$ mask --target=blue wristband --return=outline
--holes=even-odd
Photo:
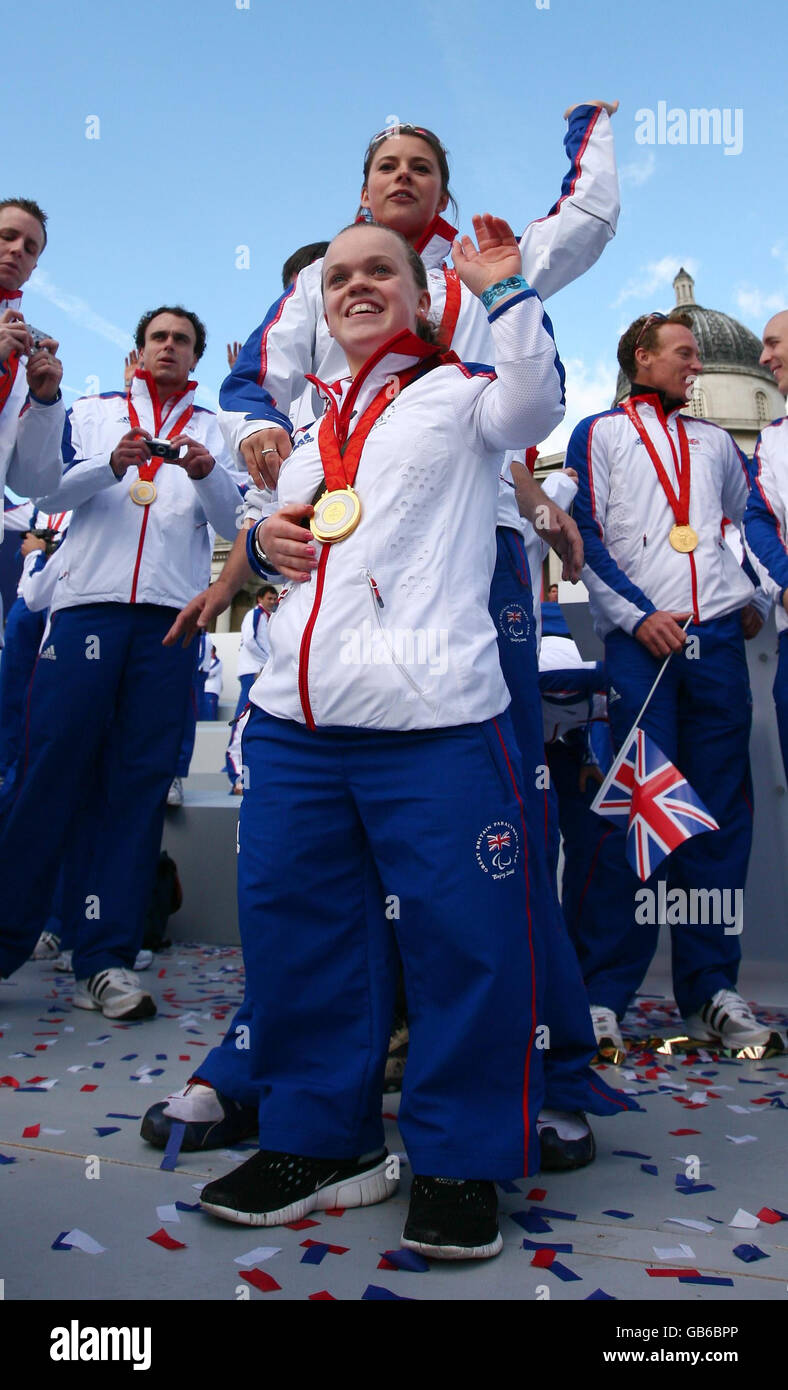
[[[498,300],[516,292],[528,291],[531,287],[523,276],[518,275],[509,277],[497,282],[483,291],[480,297],[485,309],[489,312]]]

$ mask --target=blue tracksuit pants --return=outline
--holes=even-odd
[[[253,708],[243,743],[250,784],[241,807],[239,834],[239,915],[247,977],[250,1076],[259,1097],[260,1147],[324,1157],[351,1157],[382,1147],[381,1094],[397,979],[397,947],[404,966],[411,1043],[398,1121],[414,1172],[447,1177],[515,1177],[536,1170],[539,1159],[535,1120],[542,1101],[541,1002],[542,948],[535,928],[530,856],[516,776],[518,757],[508,717],[437,731],[393,732],[332,728],[313,732]]]
[[[561,916],[554,885],[550,881],[546,862],[547,808],[545,792],[537,788],[537,767],[545,763],[542,716],[538,688],[532,596],[527,562],[519,533],[501,527],[498,532],[498,551],[489,607],[498,633],[499,658],[513,700],[508,710],[522,754],[518,772],[528,833],[530,878],[534,887],[532,906],[536,930],[547,956],[544,1020],[549,1030],[549,1046],[544,1052],[545,1104],[554,1109],[608,1115],[637,1106],[620,1092],[612,1090],[588,1064],[597,1051],[581,971]],[[245,999],[220,1046],[212,1050],[200,1064],[199,1077],[220,1092],[250,1107],[258,1104],[258,1094],[250,1075],[248,1055],[236,1048],[238,1030],[249,1024],[249,1006]],[[244,761],[246,765],[246,739],[244,735]]]
[[[22,744],[26,695],[46,621],[46,612],[31,612],[22,598],[18,597],[8,613],[4,636],[5,645],[0,656],[0,778],[9,774],[15,763]]]
[[[21,764],[15,799],[3,822],[0,840],[0,975],[7,976],[30,956],[40,925],[41,904],[48,905],[76,823],[84,814],[91,824],[92,854],[82,890],[84,907],[72,960],[78,980],[111,966],[132,966],[141,940],[159,852],[166,794],[175,770],[194,660],[192,649],[162,647],[162,637],[174,619],[174,609],[151,605],[95,604],[63,609],[54,614],[45,651],[38,660],[28,694],[27,755]]]
[[[786,777],[788,779],[788,631],[784,631],[779,634],[778,649],[778,665],[773,688],[780,743]]]
[[[611,827],[589,872],[582,912],[567,917],[582,963],[590,1000],[622,1015],[643,979],[656,948],[659,925],[644,923],[634,895],[645,886],[657,894],[660,879],[671,889],[744,890],[752,836],[752,795],[748,746],[751,717],[751,696],[739,613],[690,627],[687,637],[698,639],[672,658],[640,725],[681,771],[720,825],[720,830],[699,834],[681,844],[643,886],[624,860],[624,831]],[[741,952],[739,936],[725,933],[726,922],[671,925],[674,995],[683,1016],[698,1010],[719,988],[735,988]],[[606,639],[606,664],[609,683],[609,719],[615,746],[620,748],[661,666],[636,639],[617,629]],[[614,879],[605,872],[609,855],[617,861]],[[614,911],[609,911],[611,887],[619,901]]]

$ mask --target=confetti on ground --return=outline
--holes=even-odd
[[[370,1284],[366,1288],[361,1297],[362,1301],[382,1300],[395,1301],[417,1301],[415,1300],[395,1293],[380,1286]]]
[[[658,1176],[658,1166],[648,1163],[641,1163],[640,1165],[641,1171],[653,1176]]]
[[[733,1287],[734,1283],[733,1278],[702,1276],[696,1272],[688,1272],[680,1277],[678,1282],[684,1284],[688,1284],[718,1286],[726,1286]]]
[[[320,1222],[309,1218],[305,1218],[295,1222],[282,1223],[286,1228],[297,1231],[306,1229],[320,1225]]]
[[[599,1288],[589,1295],[588,1295],[585,1301],[618,1301],[615,1296],[607,1294],[603,1289]]]
[[[554,1274],[563,1282],[580,1281],[582,1277],[556,1259],[549,1265],[550,1273]]]
[[[331,1293],[326,1290],[325,1290],[308,1295],[308,1301],[337,1301]]]
[[[115,1133],[121,1132],[119,1126],[104,1126],[100,1127],[94,1127],[96,1134],[100,1137],[106,1137]]]
[[[93,1238],[78,1227],[64,1234],[62,1238],[63,1245],[78,1249],[87,1254],[94,1255],[105,1253],[106,1248],[101,1245]]]
[[[678,1268],[650,1268],[646,1267],[646,1273],[650,1277],[680,1278],[687,1275],[698,1276],[698,1271],[694,1269]]]
[[[602,1214],[619,1219],[631,1219],[634,1215],[634,1213],[613,1209],[607,1209]]]
[[[417,1252],[406,1249],[398,1249],[381,1252],[381,1258],[377,1267],[392,1270],[402,1270],[410,1272],[429,1272],[430,1266],[429,1262]]]
[[[282,1247],[258,1247],[253,1250],[241,1256],[235,1257],[234,1262],[238,1264],[244,1264],[248,1266],[256,1265],[262,1263],[280,1253]]]
[[[548,1250],[554,1253],[572,1253],[573,1249],[572,1244],[566,1244],[551,1242],[537,1242],[526,1240],[522,1241],[522,1248],[526,1250],[538,1251],[541,1250]]]
[[[184,1244],[176,1240],[172,1237],[161,1227],[157,1232],[147,1237],[148,1240],[158,1245],[167,1250],[174,1250],[187,1248]]]
[[[652,1156],[649,1154],[626,1150],[613,1150],[613,1156],[618,1156],[636,1159],[649,1160]]]
[[[250,1270],[240,1271],[240,1277],[262,1292],[268,1292],[280,1290],[281,1286],[272,1276],[261,1270],[255,1268]]]
[[[661,1260],[692,1259],[696,1256],[689,1245],[681,1244],[677,1247],[666,1248],[664,1247],[652,1247],[657,1258]]]
[[[309,1239],[301,1243],[306,1248],[304,1254],[301,1258],[301,1263],[314,1264],[320,1264],[328,1254],[335,1254],[339,1255],[347,1253],[348,1247],[335,1246],[323,1242],[319,1242]]]
[[[161,1222],[180,1223],[180,1217],[174,1203],[167,1205],[160,1205],[156,1207],[157,1217]]]
[[[25,1128],[22,1133],[22,1137],[27,1138],[35,1138],[39,1136],[40,1128],[40,1124],[35,1124]]]
[[[564,1211],[545,1208],[540,1208],[537,1213],[548,1218],[569,1220],[573,1221],[577,1219],[576,1214]]]
[[[750,1263],[764,1259],[769,1258],[768,1254],[764,1252],[757,1246],[748,1244],[742,1244],[733,1248],[732,1254],[740,1260],[746,1263]]]
[[[666,1222],[679,1225],[683,1227],[688,1228],[702,1232],[709,1232],[713,1230],[713,1225],[697,1220],[677,1218],[666,1218]]]
[[[0,1165],[11,1164],[17,1162],[16,1157],[7,1156],[7,1155],[0,1153]]]
[[[179,1121],[172,1121],[164,1156],[159,1167],[166,1171],[173,1171],[176,1166],[185,1134],[186,1125]]]
[[[529,1234],[551,1233],[552,1229],[548,1221],[546,1221],[536,1208],[529,1211],[510,1213],[511,1219]]]
[[[754,1229],[758,1227],[760,1219],[740,1207],[730,1222],[728,1223],[730,1227],[745,1229]]]

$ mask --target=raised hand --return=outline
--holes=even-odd
[[[288,432],[280,426],[273,426],[251,434],[241,442],[240,450],[251,478],[258,487],[275,490],[281,464],[292,451],[292,444]]]
[[[473,217],[473,225],[478,244],[478,250],[469,236],[462,236],[455,240],[452,249],[452,259],[459,278],[475,295],[480,296],[485,289],[502,280],[522,274],[522,260],[519,246],[513,231],[505,220],[488,214]]]
[[[226,347],[228,365],[231,369],[233,368],[242,348],[242,343],[235,341],[231,344],[227,344],[227,349]]]
[[[139,363],[139,352],[134,348],[126,357],[124,361],[124,388],[128,390],[133,379]]]

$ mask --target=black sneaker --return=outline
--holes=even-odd
[[[594,1160],[596,1152],[594,1136],[583,1114],[578,1112],[577,1118],[586,1124],[587,1133],[578,1137],[567,1138],[560,1133],[560,1125],[547,1123],[538,1127],[540,1146],[540,1172],[551,1172],[572,1171],[588,1165]]]
[[[205,1210],[225,1220],[252,1226],[273,1226],[301,1220],[312,1211],[371,1205],[393,1196],[398,1186],[398,1161],[383,1152],[367,1160],[314,1158],[271,1151],[260,1151],[231,1173],[208,1184],[201,1193],[200,1200]]]
[[[494,1182],[482,1180],[467,1180],[414,1176],[407,1220],[400,1242],[401,1246],[433,1258],[451,1260],[489,1258],[498,1254],[503,1244],[497,1221],[497,1197]]]

